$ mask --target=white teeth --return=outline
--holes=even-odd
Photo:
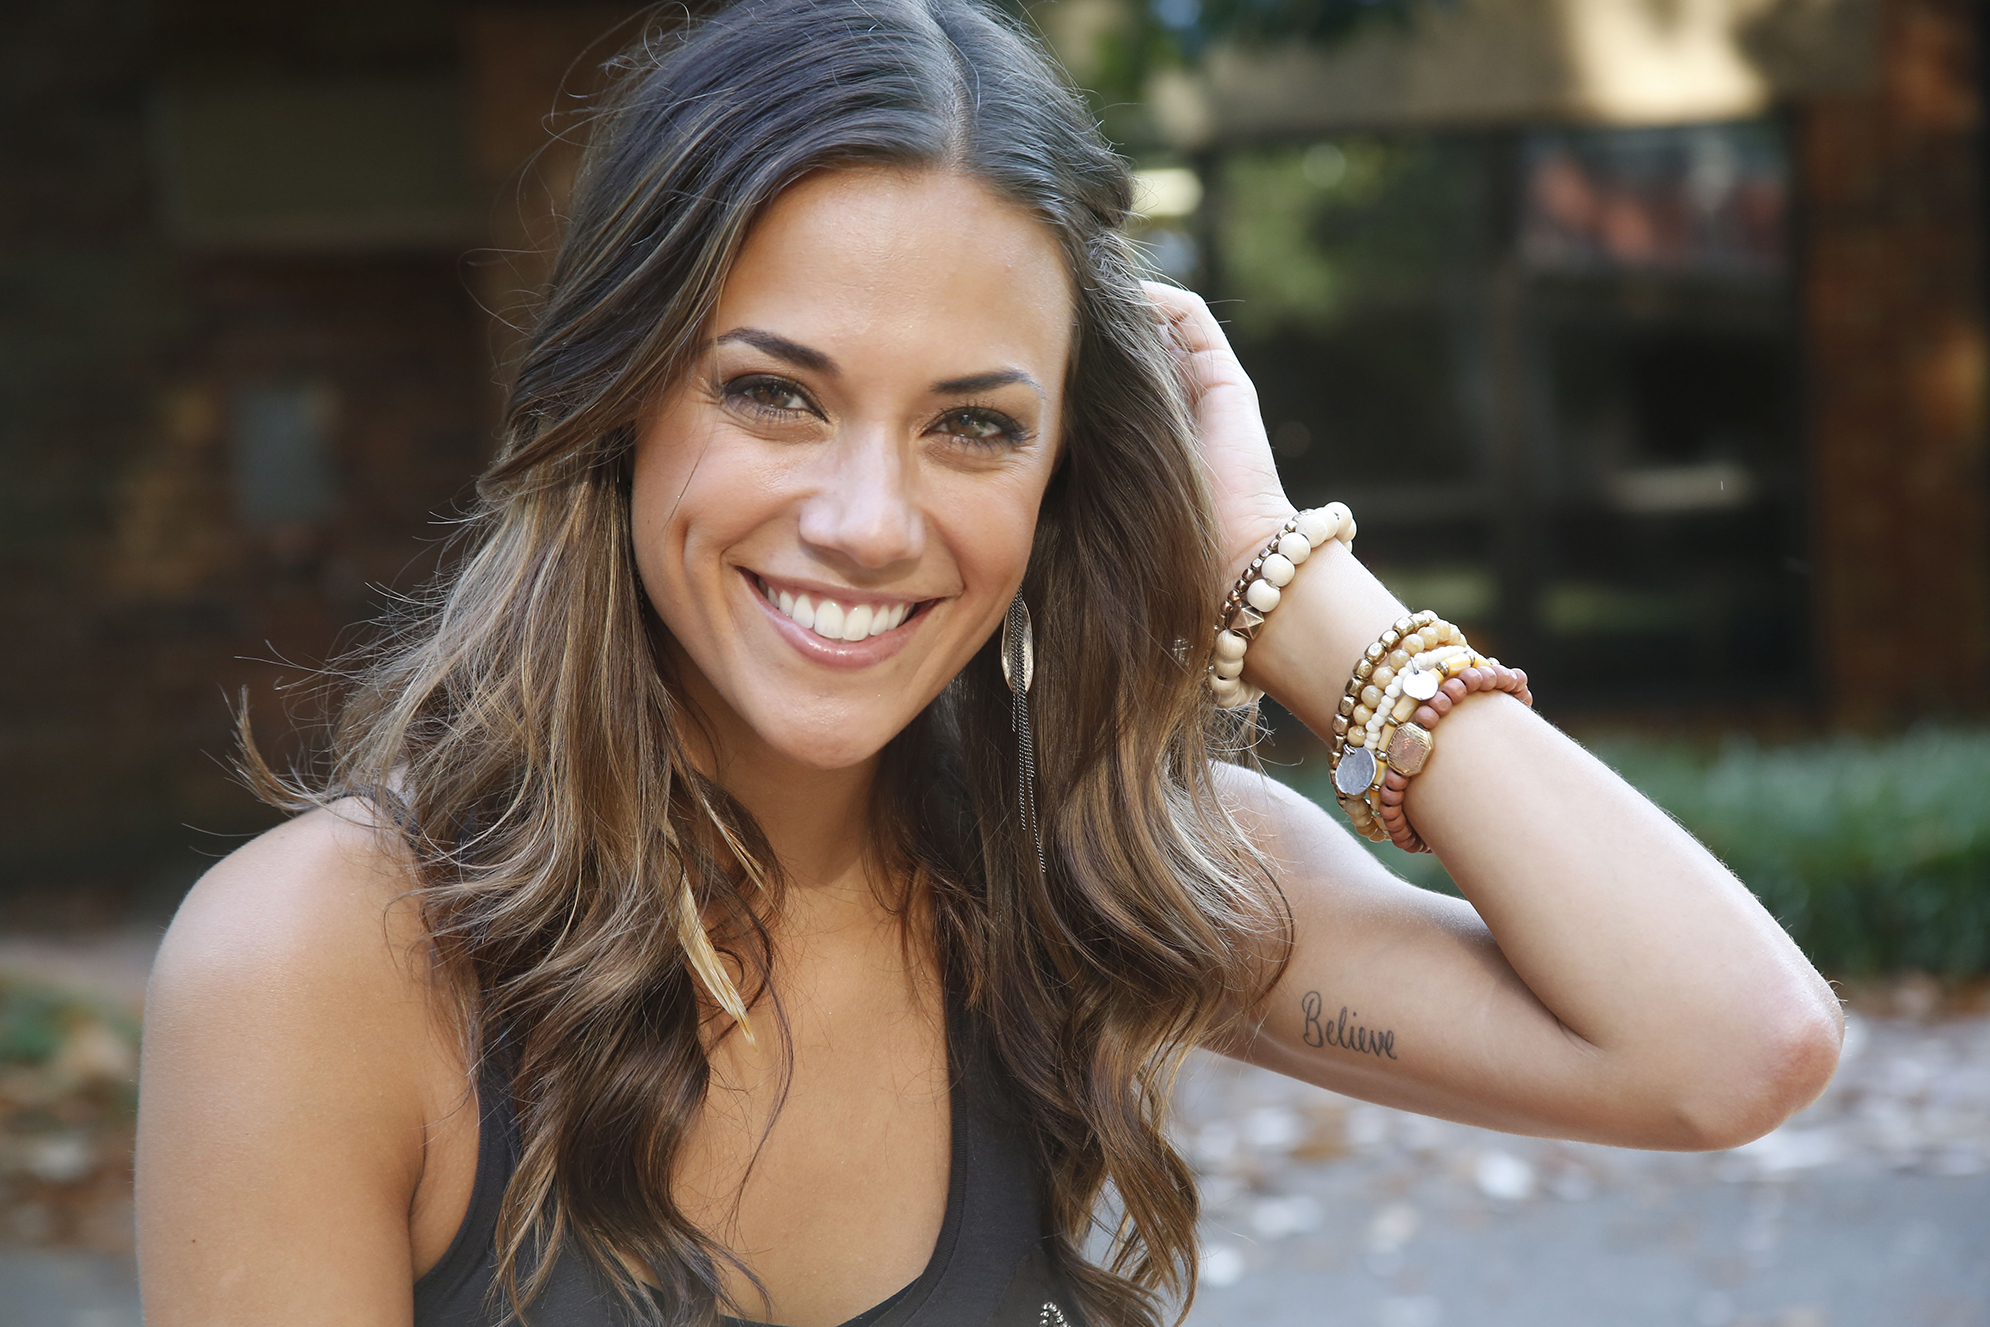
[[[914,605],[903,603],[886,606],[860,604],[846,609],[840,602],[827,599],[814,603],[808,595],[778,590],[761,580],[759,587],[764,597],[798,625],[826,639],[853,643],[894,630],[906,620]]]
[[[828,639],[840,640],[842,636],[845,616],[842,606],[834,600],[824,600],[817,607],[813,629],[818,635]]]

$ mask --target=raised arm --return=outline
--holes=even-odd
[[[319,811],[269,833],[217,865],[191,892],[162,944],[148,995],[136,1157],[139,1251],[145,1319],[153,1327],[269,1324],[404,1327],[411,1321],[414,1272],[440,1257],[467,1202],[475,1155],[475,1111],[465,1108],[461,1063],[436,1034],[410,908],[394,902],[406,880],[383,859],[372,832]]]
[[[1762,906],[1710,853],[1616,775],[1510,695],[1474,694],[1444,717],[1429,764],[1408,786],[1407,817],[1456,879],[1466,903],[1414,889],[1389,875],[1331,815],[1240,771],[1225,780],[1241,818],[1271,859],[1294,914],[1295,947],[1287,970],[1263,1003],[1255,1035],[1231,1051],[1297,1077],[1398,1106],[1509,1130],[1664,1149],[1729,1147],[1765,1132],[1821,1092],[1836,1064],[1843,1022],[1833,993]],[[1303,565],[1245,656],[1245,680],[1276,698],[1318,734],[1329,735],[1343,687],[1364,650],[1407,610],[1341,544],[1330,542]],[[1156,292],[1192,362],[1213,486],[1239,562],[1269,535],[1285,511],[1250,387],[1202,302],[1178,292]]]

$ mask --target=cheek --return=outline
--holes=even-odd
[[[735,475],[740,458],[728,456],[721,436],[691,411],[659,416],[639,442],[631,466],[631,520],[636,562],[649,595],[659,611],[669,618],[671,604],[678,603],[697,559],[691,556],[699,547],[733,538],[736,528],[751,525],[753,500],[768,490],[753,474]]]
[[[1017,476],[1016,482],[968,487],[957,495],[949,494],[929,505],[929,520],[951,555],[966,586],[983,593],[1020,584],[1028,565],[1045,484],[1040,476]],[[1002,594],[1002,607],[1006,607],[1008,592]]]
[[[666,585],[673,567],[680,565],[680,559],[672,554],[679,542],[672,528],[677,496],[683,490],[683,475],[676,449],[652,434],[640,442],[632,462],[630,504],[631,526],[635,560],[647,592],[660,611],[665,607]]]

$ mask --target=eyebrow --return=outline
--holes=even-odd
[[[1030,375],[1019,370],[999,370],[934,383],[934,393],[938,395],[973,395],[993,390],[1006,385],[1021,384],[1031,387],[1041,399],[1045,394],[1043,389]]]
[[[754,328],[738,328],[713,339],[713,345],[741,342],[794,366],[829,376],[840,376],[840,370],[833,359],[824,353],[765,330]],[[932,389],[935,395],[972,395],[1014,384],[1028,385],[1041,398],[1047,394],[1031,375],[1019,369],[992,371],[936,382]]]
[[[800,368],[836,377],[840,372],[833,359],[821,352],[792,341],[773,333],[753,328],[739,328],[724,334],[714,339],[714,345],[737,341],[745,343],[769,355]]]

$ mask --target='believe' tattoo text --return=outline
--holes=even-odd
[[[1303,1039],[1310,1046],[1319,1047],[1331,1046],[1396,1060],[1393,1030],[1376,1030],[1357,1025],[1350,1026],[1350,1019],[1357,1015],[1343,1005],[1337,1018],[1321,1019],[1322,999],[1318,991],[1309,991],[1302,998],[1301,1005],[1304,1018]]]

